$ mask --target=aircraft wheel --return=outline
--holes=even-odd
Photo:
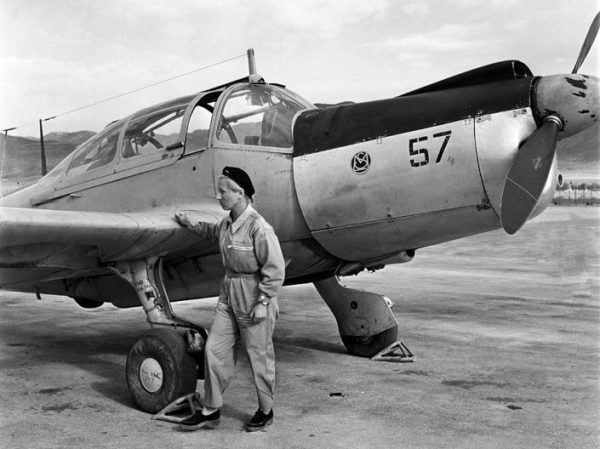
[[[195,391],[197,382],[197,365],[195,359],[186,352],[186,344],[182,336],[172,329],[152,329],[143,335],[132,347],[127,357],[126,370],[127,382],[132,399],[141,410],[152,413],[156,413],[179,397]]]
[[[385,348],[397,341],[398,335],[398,327],[396,324],[395,326],[380,333],[370,336],[363,337],[349,336],[341,336],[343,342],[348,352],[352,355],[363,357],[372,357]]]

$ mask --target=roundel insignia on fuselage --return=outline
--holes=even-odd
[[[357,153],[352,157],[351,166],[352,170],[357,174],[362,174],[366,173],[369,169],[371,164],[371,157],[366,151],[362,151]]]

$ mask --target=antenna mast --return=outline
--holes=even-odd
[[[249,74],[250,76],[255,75],[257,74],[255,60],[254,48],[251,48],[247,50],[248,63],[249,69]]]

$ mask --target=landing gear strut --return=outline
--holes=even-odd
[[[152,413],[156,413],[178,398],[195,391],[198,378],[203,378],[204,366],[203,357],[204,343],[208,334],[202,327],[190,321],[177,317],[171,308],[162,279],[162,261],[157,257],[117,263],[113,268],[114,272],[134,287],[152,329],[145,333],[132,347],[127,357],[126,372],[127,382],[132,399],[141,410]]]
[[[338,278],[334,276],[314,283],[319,293],[325,301],[335,316],[343,343],[350,354],[363,357],[372,357],[396,342],[398,335],[398,323],[391,309],[391,301],[382,295],[353,289],[342,286],[339,282]]]

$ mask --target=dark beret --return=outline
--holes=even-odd
[[[250,178],[248,174],[243,170],[239,168],[235,167],[224,167],[222,174],[232,180],[237,184],[243,189],[245,194],[250,198],[254,195],[255,191],[254,187]]]

